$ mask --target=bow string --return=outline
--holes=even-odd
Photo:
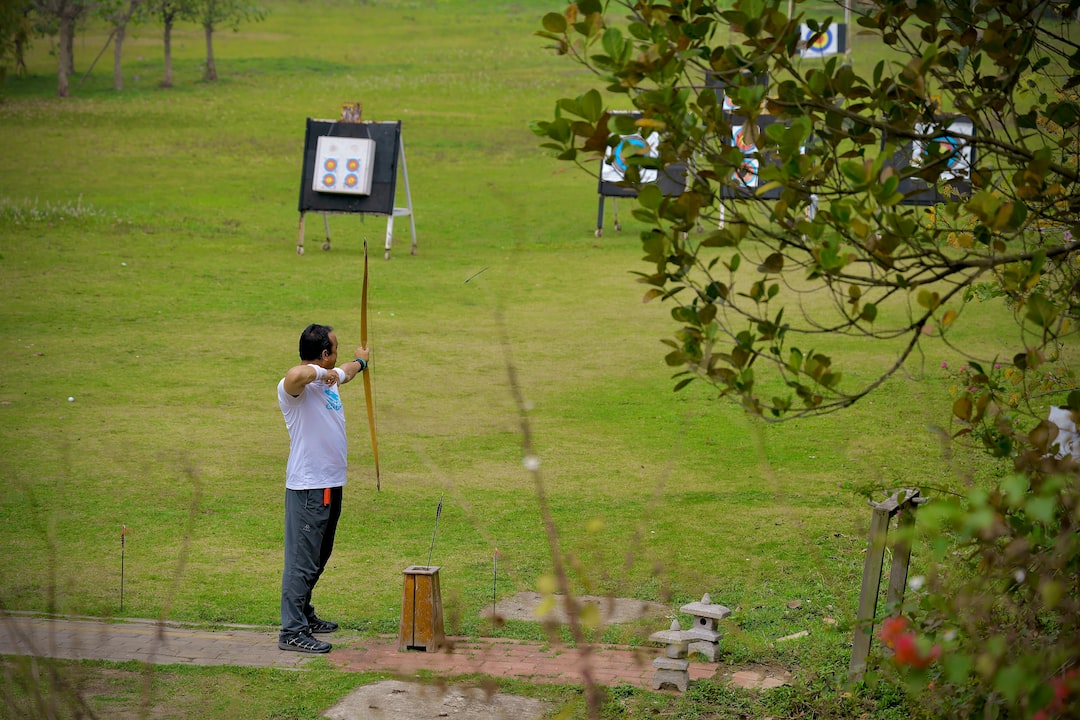
[[[369,428],[371,439],[375,469],[377,490],[381,491],[381,486],[378,447],[371,373],[372,373],[370,361],[368,366],[363,374],[363,381]],[[361,321],[361,347],[368,350],[368,299],[369,277],[368,244],[365,237],[364,244],[364,268],[362,290]]]

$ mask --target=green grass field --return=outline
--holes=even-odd
[[[383,491],[376,492],[360,382],[345,388],[351,463],[343,520],[332,564],[315,594],[320,614],[363,632],[397,632],[402,568],[428,562],[437,504],[444,503],[431,563],[440,565],[448,633],[544,637],[532,622],[494,628],[479,615],[491,603],[493,552],[500,552],[499,597],[534,589],[552,567],[532,477],[523,467],[518,417],[509,387],[508,361],[517,371],[562,549],[573,558],[575,591],[665,601],[674,609],[707,593],[732,609],[727,661],[766,659],[793,667],[807,684],[845,672],[870,511],[852,486],[947,488],[987,469],[962,453],[946,458],[930,427],[948,423],[948,380],[938,366],[958,359],[933,342],[908,372],[844,415],[773,425],[754,422],[697,384],[675,395],[660,339],[675,329],[664,305],[641,303],[639,227],[621,202],[623,229],[595,238],[596,181],[545,156],[527,123],[549,117],[555,98],[585,91],[592,80],[550,54],[532,33],[554,2],[274,2],[265,22],[217,35],[218,83],[201,83],[202,30],[182,24],[174,41],[175,88],[161,90],[160,28],[139,25],[125,44],[125,91],[111,90],[110,50],[82,86],[78,83],[108,34],[95,22],[78,33],[72,99],[55,99],[55,61],[44,38],[34,42],[28,78],[8,78],[0,105],[0,287],[0,347],[6,360],[0,380],[0,602],[5,610],[275,626],[278,620],[284,470],[288,446],[274,385],[296,358],[296,338],[309,321],[335,325],[344,357],[358,344],[363,239],[372,246],[370,309]],[[305,118],[332,118],[350,101],[363,101],[366,120],[401,120],[419,243],[418,255],[409,256],[408,219],[397,219],[392,260],[382,260],[383,217],[333,216],[331,252],[323,252],[319,216],[308,217],[305,255],[295,254]],[[958,339],[989,352],[1006,347],[1001,307],[971,307]],[[849,378],[870,378],[894,358],[895,348],[859,345],[838,342]],[[654,627],[598,631],[604,641],[641,642]],[[802,643],[772,645],[775,638],[809,629]],[[121,611],[121,527],[127,526]]]

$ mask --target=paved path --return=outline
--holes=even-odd
[[[155,664],[227,665],[300,669],[317,657],[326,657],[331,663],[347,671],[388,673],[406,681],[422,672],[440,677],[477,674],[543,683],[582,684],[582,670],[587,667],[595,683],[609,687],[624,683],[645,689],[651,688],[653,673],[652,660],[661,654],[660,647],[597,646],[579,649],[500,638],[471,639],[450,637],[446,647],[434,654],[419,651],[399,652],[397,637],[365,637],[346,631],[327,636],[336,646],[327,656],[314,656],[277,649],[277,631],[249,626],[207,630],[146,620],[114,622],[91,618],[44,618],[17,614],[0,617],[0,655],[29,655],[73,660],[90,659],[145,662]],[[742,689],[767,689],[789,683],[792,678],[784,669],[759,666],[739,669],[713,663],[690,662],[690,680],[716,677]]]
[[[213,631],[147,621],[110,622],[94,619],[49,619],[29,616],[13,615],[0,618],[0,655],[29,655],[67,659],[97,659],[165,664],[224,665],[301,668],[315,656],[279,650],[276,644],[276,630],[232,627]],[[644,688],[650,687],[653,674],[652,661],[662,649],[597,646],[583,650],[504,639],[448,638],[448,646],[435,654],[419,651],[399,652],[397,637],[369,638],[343,632],[325,637],[336,644],[327,659],[344,670],[383,672],[406,679],[424,671],[441,677],[476,673],[536,682],[582,684],[582,669],[588,667],[596,683],[609,686],[625,683]],[[717,664],[692,662],[690,666],[690,680],[712,677],[718,670]]]
[[[276,632],[231,628],[218,631],[201,630],[174,624],[166,624],[145,620],[114,622],[92,619],[46,619],[28,616],[13,615],[0,618],[0,655],[30,655],[74,660],[97,659],[120,661],[136,661],[158,664],[223,665],[298,668],[311,658],[306,655],[278,650],[276,642]]]

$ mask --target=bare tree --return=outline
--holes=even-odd
[[[0,80],[4,77],[8,69],[9,61],[13,63],[16,74],[25,74],[26,70],[24,59],[24,54],[30,31],[29,15],[30,9],[25,0],[0,0]]]
[[[58,75],[57,96],[67,98],[70,94],[70,83],[69,78],[74,68],[73,50],[76,23],[87,15],[97,5],[93,0],[33,0],[31,7],[46,24],[55,21],[58,33]]]
[[[132,21],[143,0],[128,0],[126,7],[122,2],[112,7],[106,15],[113,27],[114,56],[113,79],[113,88],[118,91],[123,90],[123,82],[121,66],[122,60],[122,49],[128,24]]]
[[[194,11],[194,4],[192,0],[154,0],[146,6],[149,13],[156,15],[161,19],[164,30],[163,40],[164,60],[164,75],[160,87],[167,88],[172,87],[173,83],[172,62],[172,31],[177,21],[191,18]]]
[[[246,0],[196,0],[195,13],[204,30],[206,45],[206,61],[203,78],[207,81],[216,81],[217,73],[213,47],[213,35],[216,29],[225,25],[236,31],[240,23],[248,20],[259,21],[265,17],[267,11],[253,2]]]

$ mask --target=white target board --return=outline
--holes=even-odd
[[[927,143],[917,141],[913,142],[912,165],[917,167],[928,161],[931,145],[936,145],[945,165],[939,177],[940,181],[970,180],[972,165],[972,149],[970,143],[959,135],[970,137],[974,131],[974,124],[964,117],[953,121],[948,127],[943,129]],[[930,126],[919,124],[914,128],[918,134],[928,134],[934,129]]]
[[[826,57],[846,52],[846,24],[831,24],[826,28],[816,32],[807,25],[803,23],[800,27],[800,56],[804,58],[819,57]]]
[[[629,166],[628,159],[636,155],[655,158],[660,154],[658,149],[660,137],[657,132],[653,132],[646,139],[637,134],[621,136],[619,141],[614,148],[608,147],[601,169],[601,180],[605,182],[617,183],[625,180],[625,174]],[[640,168],[640,183],[645,184],[656,182],[658,172],[654,169],[648,168]]]
[[[754,155],[757,151],[756,141],[746,124],[738,124],[731,127],[733,145],[743,152],[743,158],[741,166],[734,172],[733,177],[745,188],[756,188],[759,183],[759,161]]]
[[[315,164],[311,188],[316,192],[368,196],[371,192],[376,142],[372,139],[341,137],[319,136],[317,140]]]

